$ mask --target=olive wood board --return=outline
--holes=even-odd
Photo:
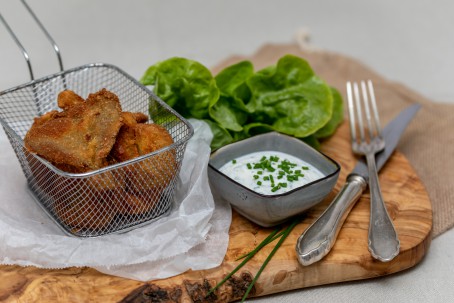
[[[351,152],[347,122],[344,122],[333,136],[322,143],[322,152],[339,162],[342,168],[336,187],[327,199],[307,212],[300,224],[296,226],[266,267],[249,296],[259,296],[320,285],[378,277],[398,272],[412,267],[419,263],[427,252],[431,241],[432,217],[432,208],[426,190],[407,159],[398,151],[393,154],[380,173],[379,177],[385,202],[398,234],[401,243],[400,254],[388,264],[377,261],[372,258],[367,247],[367,239],[369,220],[369,191],[365,192],[351,212],[339,234],[332,251],[322,260],[309,266],[304,267],[299,264],[296,257],[295,246],[298,237],[324,210],[343,184],[348,173],[354,166],[357,160]],[[229,245],[224,261],[220,266],[212,269],[199,271],[190,271],[171,278],[146,283],[103,274],[91,268],[71,268],[55,270],[38,269],[34,267],[0,266],[0,301],[11,302],[200,302],[228,302],[240,300],[251,280],[273,248],[274,243],[265,247],[214,294],[206,296],[208,290],[239,264],[238,257],[253,250],[274,228],[261,228],[233,211]]]

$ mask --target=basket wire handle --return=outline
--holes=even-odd
[[[26,61],[28,67],[31,80],[35,80],[34,79],[30,58],[26,50],[23,46],[20,41],[9,26],[8,24],[1,14],[0,12],[0,19],[11,36],[19,48],[20,48],[23,55]]]
[[[59,47],[58,46],[55,41],[37,17],[33,10],[30,7],[26,2],[25,0],[21,0],[21,1],[28,11],[38,25],[46,36],[50,43],[51,43],[58,60],[60,69],[60,71],[64,71],[62,59]]]
[[[21,0],[21,1],[29,13],[33,18],[43,32],[46,36],[49,41],[52,45],[57,57],[59,63],[60,71],[64,71],[62,59],[59,47],[46,29],[40,21],[34,12],[31,8],[26,2],[25,0]],[[0,19],[11,36],[17,45],[20,49],[26,61],[28,67],[31,80],[34,80],[34,77],[30,57],[18,38],[15,34],[2,15],[0,13]]]

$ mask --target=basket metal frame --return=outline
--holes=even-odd
[[[28,156],[32,157],[51,172],[61,178],[88,180],[93,177],[104,173],[123,169],[129,166],[141,163],[155,157],[171,151],[183,149],[183,154],[188,140],[193,136],[194,130],[191,124],[177,112],[158,97],[154,93],[131,76],[114,65],[103,63],[93,63],[84,65],[41,78],[0,92],[0,111],[3,109],[2,104],[2,100],[10,95],[25,89],[33,89],[39,85],[58,78],[67,85],[65,76],[89,69],[103,68],[116,73],[125,78],[129,81],[128,85],[142,91],[147,97],[147,102],[151,99],[159,106],[160,110],[173,117],[178,122],[170,122],[170,124],[175,123],[179,125],[184,125],[185,131],[184,135],[177,138],[174,143],[170,145],[151,153],[134,158],[130,160],[114,164],[92,171],[84,173],[71,173],[63,171],[57,168],[49,162],[36,154],[23,155],[24,142],[21,136],[2,117],[3,113],[0,112],[0,123],[3,127],[18,158],[28,182],[28,191],[36,202],[51,219],[52,221],[56,223],[65,234],[78,237],[95,237],[107,234],[118,233],[123,233],[142,226],[149,224],[170,213],[173,202],[167,208],[157,216],[145,221],[138,222],[130,221],[125,221],[125,225],[119,224],[120,228],[108,230],[81,232],[74,232],[53,214],[48,205],[43,202],[44,198],[40,199],[39,197],[47,197],[48,193],[42,190],[40,186],[32,185],[34,176],[24,167],[24,159]],[[183,155],[178,160],[178,169],[172,182],[172,188],[166,188],[162,191],[166,193],[166,198],[173,197],[174,188],[181,166]],[[39,109],[39,103],[35,103],[38,111]],[[156,117],[150,116],[151,121]],[[167,129],[173,126],[168,124]],[[22,146],[17,147],[18,144]]]
[[[0,19],[21,51],[27,64],[31,81],[5,90],[0,91],[0,122],[18,159],[27,180],[28,191],[33,199],[57,226],[67,235],[79,237],[95,237],[107,234],[118,233],[123,233],[142,226],[149,224],[170,213],[173,203],[173,196],[187,142],[194,135],[194,130],[191,124],[177,112],[158,97],[153,92],[131,76],[116,66],[105,63],[92,63],[65,70],[63,68],[63,62],[58,46],[25,0],[20,0],[26,9],[52,45],[59,63],[60,72],[55,73],[35,80],[29,55],[15,34],[1,14]],[[55,107],[40,99],[40,90],[48,81],[52,87],[52,80],[62,78],[58,85],[64,89],[71,88],[71,75],[80,72],[98,68],[107,69],[113,73],[119,74],[127,81],[129,95],[131,88],[140,89],[147,97],[148,102],[153,101],[154,106],[158,106],[156,115],[165,112],[165,120],[170,116],[174,118],[167,121],[170,125],[162,125],[169,130],[175,126],[174,143],[157,151],[126,161],[114,164],[92,171],[84,173],[71,173],[60,170],[43,158],[26,150],[23,139],[7,121],[7,115],[13,110],[12,99],[15,103],[17,98],[21,102],[34,102],[34,104],[28,104],[24,105],[28,111],[21,122],[25,125],[32,124],[29,120],[31,113],[31,107],[35,107],[36,116],[40,116],[49,110],[49,106]],[[160,209],[156,217],[141,219],[136,222],[132,219],[121,224],[116,228],[94,232],[90,231],[81,233],[75,232],[68,226],[56,217],[47,204],[42,201],[53,200],[45,198],[52,195],[52,189],[46,193],[46,187],[41,186],[32,172],[32,166],[41,169],[38,174],[43,175],[50,173],[49,178],[57,177],[77,183],[73,180],[82,180],[82,188],[92,192],[92,187],[86,188],[85,181],[106,173],[125,170],[129,167],[141,165],[146,162],[153,163],[153,159],[172,152],[177,153],[176,159],[177,163],[175,175],[169,184],[159,194],[159,199],[164,197],[169,205],[164,209]],[[19,97],[21,90],[25,90],[28,100],[24,100]],[[20,116],[14,115],[10,120],[16,122]],[[77,189],[74,195],[83,194]],[[146,114],[151,114],[151,109],[149,108]],[[46,94],[54,94],[45,90]],[[155,118],[151,116],[151,122]],[[23,126],[20,132],[23,133]]]

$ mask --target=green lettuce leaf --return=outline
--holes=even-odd
[[[243,128],[242,124],[247,120],[248,114],[244,111],[238,108],[242,104],[238,104],[238,100],[234,98],[224,97],[226,96],[220,96],[219,100],[209,109],[209,113],[210,117],[226,129],[236,131],[243,131]]]
[[[245,124],[244,131],[248,136],[252,136],[268,132],[272,131],[276,131],[275,130],[271,125],[263,123],[258,122],[254,122],[246,125]]]
[[[209,110],[210,117],[226,129],[239,132],[243,130],[243,125],[246,121],[248,116],[248,112],[243,100],[250,98],[250,91],[246,84],[247,79],[252,76],[254,72],[252,63],[249,61],[243,61],[230,66],[219,72],[215,79],[221,95],[219,99]]]
[[[141,83],[145,85],[154,85],[153,92],[183,116],[201,119],[208,118],[208,112],[210,107],[218,101],[220,93],[215,80],[209,70],[201,64],[195,61],[183,58],[175,57],[158,63],[149,67],[141,79]]]
[[[313,135],[317,138],[324,138],[328,137],[332,135],[343,120],[344,118],[344,110],[342,97],[338,90],[332,87],[331,86],[331,91],[333,98],[333,107],[331,119],[320,129]]]
[[[254,74],[254,69],[252,63],[249,61],[242,61],[227,67],[218,73],[215,78],[218,87],[220,91],[221,95],[232,97],[237,99],[242,100],[248,97],[248,89],[246,85],[246,81]]]
[[[211,143],[210,146],[212,150],[214,150],[218,148],[231,143],[235,141],[228,131],[217,123],[211,120],[206,119],[202,121],[204,121],[208,124],[213,134],[213,138]]]
[[[253,75],[247,82],[252,94],[251,100],[247,105],[250,112],[254,113],[256,121],[271,125],[277,131],[298,137],[305,137],[314,133],[325,125],[331,119],[333,99],[330,88],[320,78],[316,76],[307,62],[301,58],[291,55],[286,55],[280,59],[275,67],[269,67]]]

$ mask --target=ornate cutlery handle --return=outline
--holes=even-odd
[[[298,239],[296,247],[296,252],[300,263],[306,266],[318,261],[324,257],[332,248],[342,225],[355,203],[359,199],[367,184],[362,176],[351,174],[347,177],[347,181],[335,198],[319,218],[309,227],[305,231]]]
[[[391,261],[393,258],[399,254],[400,244],[397,234],[392,221],[390,218],[383,200],[380,188],[375,162],[375,155],[371,153],[372,154],[367,154],[367,160],[369,171],[369,184],[371,200],[370,209],[370,222],[368,240],[369,251],[374,258],[383,262]]]

